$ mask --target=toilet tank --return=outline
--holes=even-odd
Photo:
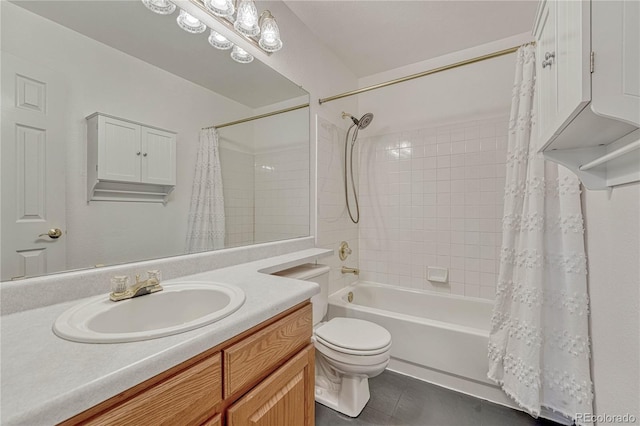
[[[320,294],[316,295],[311,298],[313,314],[313,324],[316,325],[323,319],[327,312],[328,306],[328,289],[330,266],[319,264],[305,264],[274,273],[273,275],[281,276],[301,280],[314,282],[320,285]]]

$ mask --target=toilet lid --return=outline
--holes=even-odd
[[[381,349],[390,345],[391,341],[391,334],[384,328],[371,322],[352,318],[334,318],[329,321],[320,327],[316,329],[315,333],[317,337],[337,347],[347,349],[358,351],[371,351]]]

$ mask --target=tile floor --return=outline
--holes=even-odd
[[[536,425],[555,426],[559,424],[541,419],[536,420],[524,413],[458,393],[416,379],[385,370],[380,376],[369,380],[371,399],[358,418],[350,418],[316,403],[316,426],[337,426],[348,425],[369,426],[373,425],[396,426],[530,426]]]

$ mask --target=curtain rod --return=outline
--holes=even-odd
[[[385,87],[404,82],[440,72],[452,69],[466,65],[509,54],[516,52],[521,46],[516,46],[511,48],[505,49],[462,61],[410,75],[385,82],[369,86],[359,89],[324,98],[319,99],[319,104],[332,101]],[[535,45],[535,41],[528,44]]]
[[[225,127],[243,123],[263,118],[269,117],[275,115],[297,110],[304,108],[309,107],[309,103],[308,103],[295,106],[258,115],[249,117],[234,121],[212,126],[206,127],[201,130],[204,130],[214,128],[219,129]]]

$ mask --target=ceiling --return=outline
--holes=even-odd
[[[531,31],[538,0],[491,1],[390,1],[332,1],[284,0],[288,7],[359,77],[363,77],[525,32]]]
[[[256,59],[251,64],[238,64],[229,57],[229,52],[212,48],[207,41],[208,32],[197,35],[189,34],[178,27],[175,21],[178,11],[169,16],[161,16],[150,11],[138,0],[130,1],[68,1],[64,0],[28,1],[22,0],[13,3],[114,48],[195,83],[252,108],[262,107],[307,94],[304,90]]]

